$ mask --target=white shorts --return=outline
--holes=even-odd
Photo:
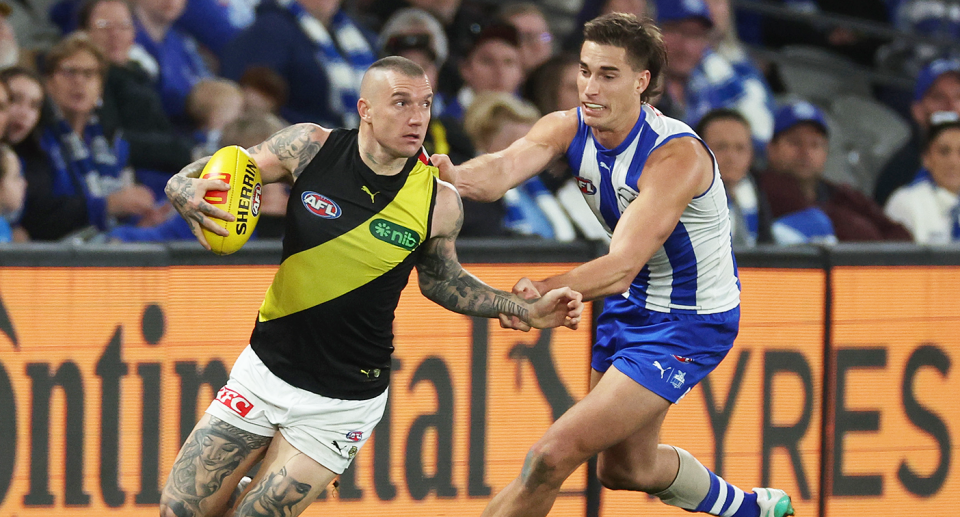
[[[278,431],[294,447],[333,472],[340,474],[347,468],[381,419],[388,396],[388,391],[368,400],[345,400],[329,398],[292,386],[272,373],[261,361],[249,345],[240,355],[232,368],[229,381],[219,392],[206,412],[238,428],[258,435],[272,437]]]

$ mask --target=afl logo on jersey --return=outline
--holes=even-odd
[[[315,215],[327,219],[335,219],[341,216],[341,208],[332,200],[318,193],[311,191],[305,191],[301,197],[302,201],[306,209]]]
[[[594,195],[597,191],[596,187],[593,182],[588,179],[577,177],[576,176],[576,180],[579,188],[582,193],[588,195]]]

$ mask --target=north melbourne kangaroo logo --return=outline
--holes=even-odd
[[[361,187],[362,192],[363,191],[369,195],[371,199],[371,203],[375,203],[375,196],[380,193],[379,192],[379,191],[375,192],[371,192],[369,188],[365,185]]]

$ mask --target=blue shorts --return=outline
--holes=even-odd
[[[719,364],[731,348],[738,333],[740,314],[739,307],[721,313],[700,315],[663,313],[645,309],[619,295],[605,298],[604,308],[598,319],[597,340],[592,350],[592,368],[603,373],[612,365],[636,382],[672,403],[676,403]]]

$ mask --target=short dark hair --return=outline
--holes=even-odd
[[[946,131],[952,129],[960,129],[960,118],[954,117],[940,121],[932,122],[923,140],[922,152],[925,154],[929,151],[933,144],[940,135]]]
[[[368,72],[380,69],[387,71],[394,71],[402,74],[408,77],[416,77],[425,76],[426,74],[422,67],[412,60],[399,56],[388,56],[376,61],[368,68]]]
[[[651,77],[650,83],[641,96],[642,101],[647,102],[661,93],[662,83],[662,74],[667,62],[666,49],[659,29],[649,17],[641,19],[633,14],[615,12],[600,16],[586,23],[584,30],[584,42],[588,41],[603,45],[609,45],[625,49],[628,62],[635,71],[649,70]]]
[[[532,101],[542,113],[549,113],[559,110],[558,101],[559,88],[562,83],[561,76],[565,67],[579,65],[579,56],[567,53],[562,53],[553,56],[532,71],[524,87],[525,97]]]
[[[0,70],[0,82],[9,87],[9,82],[14,78],[23,76],[29,78],[42,87],[42,81],[39,75],[32,70],[19,65]]]
[[[714,122],[724,120],[734,120],[744,125],[750,131],[751,125],[744,115],[737,110],[726,108],[719,108],[710,111],[703,116],[697,124],[695,128],[695,132],[702,137],[708,126]]]

